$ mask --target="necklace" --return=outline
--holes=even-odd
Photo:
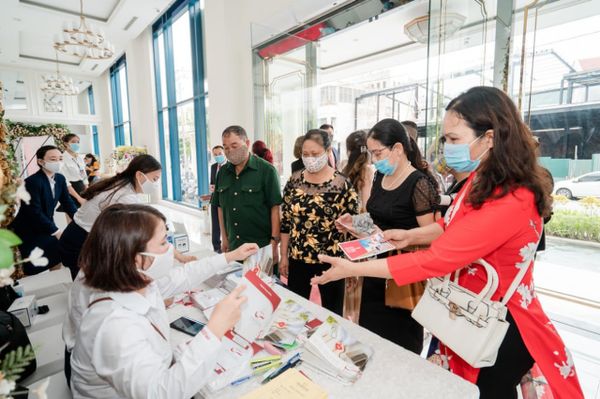
[[[392,183],[386,186],[382,178],[382,187],[386,190],[390,191],[394,188],[395,188],[396,183],[402,179],[405,178],[406,172],[409,171],[412,165],[411,165],[410,161],[407,161],[407,163],[404,167],[401,172],[392,182]],[[384,176],[384,178],[386,177],[388,176]]]

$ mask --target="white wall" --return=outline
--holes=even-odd
[[[213,146],[220,143],[222,130],[229,125],[238,124],[244,127],[253,138],[254,112],[251,30],[251,23],[269,25],[269,17],[285,13],[293,3],[302,3],[296,0],[205,0],[204,21],[205,59],[210,104],[208,111],[210,142]]]

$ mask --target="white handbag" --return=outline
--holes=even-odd
[[[522,267],[502,301],[494,301],[490,299],[498,287],[498,276],[494,268],[486,260],[481,259],[474,263],[483,265],[487,273],[487,283],[480,293],[475,293],[458,284],[458,275],[460,270],[454,273],[454,279],[450,280],[450,273],[442,278],[433,278],[428,281],[424,294],[412,313],[412,317],[470,365],[477,368],[493,366],[496,360],[499,348],[508,330],[509,324],[506,320],[507,309],[506,304],[520,283],[527,269]]]
[[[487,283],[479,294],[459,285],[458,280],[460,269],[454,272],[454,278],[451,280],[451,273],[445,276],[429,279],[423,295],[412,313],[412,317],[441,341],[445,345],[472,366],[477,368],[493,366],[496,360],[499,348],[508,330],[509,324],[506,320],[507,309],[506,304],[517,288],[529,267],[523,267],[513,281],[502,301],[494,301],[490,299],[497,290],[499,279],[496,271],[486,260],[480,259],[474,263],[481,264],[485,268],[487,275]],[[451,209],[449,223],[455,214],[458,207],[462,201],[463,194],[456,204],[455,209]]]

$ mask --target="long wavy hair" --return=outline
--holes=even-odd
[[[136,172],[140,171],[142,173],[146,174],[157,170],[161,170],[161,164],[153,156],[145,154],[135,156],[124,171],[110,178],[98,182],[91,185],[82,193],[82,197],[87,200],[94,198],[97,195],[106,191],[112,191],[112,193],[107,199],[110,203],[110,200],[116,191],[129,184],[135,188],[136,186]]]
[[[451,101],[445,110],[455,112],[475,132],[476,137],[480,137],[490,130],[494,131],[493,146],[477,170],[477,178],[473,183],[468,199],[474,208],[480,208],[486,200],[501,198],[520,187],[530,189],[535,197],[536,208],[541,216],[546,217],[550,215],[552,203],[550,182],[537,162],[531,131],[524,123],[514,103],[504,92],[496,88],[479,86],[471,88]]]
[[[410,138],[403,125],[395,119],[388,118],[380,121],[372,127],[367,138],[372,138],[380,142],[385,146],[391,149],[395,144],[400,143],[403,147],[405,153],[412,166],[426,175],[437,191],[438,184],[428,167],[428,163],[424,161],[417,144],[412,138]]]
[[[348,161],[342,172],[351,182],[356,190],[360,190],[364,183],[364,167],[370,162],[368,153],[366,149],[367,132],[363,130],[352,132],[346,139],[346,150],[348,157]]]

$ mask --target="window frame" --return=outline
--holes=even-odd
[[[129,105],[128,80],[127,72],[126,57],[124,53],[110,68],[110,76],[111,96],[113,116],[113,126],[115,142],[116,147],[126,145],[124,125],[127,124],[129,128],[129,141],[130,145],[133,145],[131,123],[131,117]],[[123,120],[123,111],[122,90],[124,90],[127,95],[127,104],[126,104],[129,117],[127,121]],[[125,74],[125,88],[121,87],[120,76],[121,72]]]
[[[194,117],[196,164],[198,183],[197,196],[208,192],[208,155],[206,150],[208,141],[208,133],[205,104],[208,94],[204,86],[205,79],[202,8],[199,0],[178,0],[153,24],[152,29],[154,72],[160,154],[162,169],[162,198],[170,201],[167,173],[171,173],[171,184],[172,200],[185,205],[190,204],[182,202],[182,183],[180,162],[173,162],[180,159],[178,122],[177,113],[178,107],[192,101],[194,105]],[[176,96],[172,24],[188,10],[190,29],[191,47],[193,96],[177,101]],[[162,37],[164,52],[164,70],[167,104],[163,104],[162,98],[161,73],[162,68],[159,49],[159,41]],[[170,165],[167,164],[167,156],[164,143],[167,137],[169,141],[169,153]],[[168,117],[168,132],[165,132],[164,123],[165,111]],[[200,206],[200,199],[196,205]]]

